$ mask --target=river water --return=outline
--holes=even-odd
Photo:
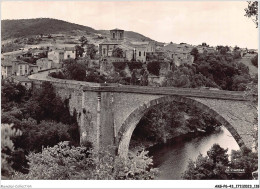
[[[228,130],[221,126],[221,130],[215,133],[205,136],[200,136],[195,138],[189,139],[179,139],[167,144],[159,145],[153,147],[149,149],[150,153],[153,157],[155,167],[159,168],[161,174],[156,178],[159,180],[180,180],[182,174],[186,169],[189,159],[196,160],[196,159],[200,152],[201,154],[206,155],[207,151],[211,148],[214,143],[218,143],[222,148],[228,148],[228,153],[231,154],[231,150],[238,150],[239,147],[235,140],[231,135]]]

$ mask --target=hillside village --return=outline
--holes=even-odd
[[[177,67],[184,64],[188,65],[192,65],[194,61],[194,49],[199,53],[203,53],[208,54],[217,52],[226,49],[226,53],[232,55],[238,55],[249,62],[257,53],[257,49],[244,49],[237,47],[225,47],[221,46],[213,47],[203,43],[197,46],[184,43],[177,44],[172,42],[168,43],[162,43],[151,40],[143,39],[130,39],[125,36],[125,31],[121,29],[112,29],[108,34],[103,32],[104,35],[95,33],[88,33],[85,38],[82,31],[70,36],[63,34],[49,34],[45,35],[41,34],[27,38],[17,38],[12,41],[2,43],[1,64],[2,70],[1,74],[3,80],[11,81],[16,83],[20,83],[28,88],[32,85],[27,76],[35,73],[53,69],[62,69],[67,60],[72,59],[81,62],[85,62],[88,68],[94,68],[99,74],[106,75],[112,75],[118,68],[123,66],[124,74],[131,77],[133,69],[129,69],[129,64],[132,64],[136,72],[137,79],[141,80],[141,69],[146,70],[148,79],[148,85],[155,85],[160,86],[165,79],[167,72],[171,70],[173,65]],[[147,66],[149,62],[158,62],[155,64],[160,64],[160,70],[158,74],[149,70]],[[20,48],[8,49],[5,53],[6,47],[11,44],[27,44]],[[128,67],[123,65],[127,62]]]

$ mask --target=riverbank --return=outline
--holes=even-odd
[[[192,133],[186,135],[180,136],[172,140],[165,144],[158,144],[151,147],[147,149],[149,152],[149,156],[153,158],[153,167],[158,168],[160,172],[156,179],[163,180],[178,180],[182,179],[182,175],[187,169],[188,164],[190,160],[195,161],[200,153],[204,156],[207,155],[207,151],[211,148],[213,144],[219,144],[223,148],[228,150],[228,154],[231,154],[231,150],[239,150],[239,147],[237,143],[230,133],[226,128],[222,126],[219,131],[214,131],[210,133],[200,133],[196,136],[192,135]]]
[[[221,131],[221,126],[215,126],[211,128],[213,129],[204,130],[202,129],[198,129],[195,131],[183,131],[183,132],[171,137],[172,138],[167,139],[165,143],[154,141],[148,140],[144,140],[141,138],[133,138],[131,141],[129,148],[130,151],[134,152],[144,150],[142,149],[149,151],[149,153],[150,155],[150,151],[157,147],[157,146],[166,145],[170,145],[176,142],[184,141],[188,141],[197,137],[200,137],[210,135]]]

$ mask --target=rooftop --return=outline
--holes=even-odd
[[[124,31],[124,30],[116,28],[111,30],[109,31]]]

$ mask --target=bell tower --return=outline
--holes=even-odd
[[[124,38],[124,30],[119,29],[115,28],[117,29],[110,30],[110,36],[111,40],[122,41]]]

